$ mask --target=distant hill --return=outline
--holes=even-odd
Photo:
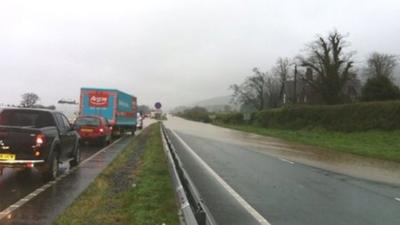
[[[217,97],[204,100],[178,107],[172,111],[177,112],[185,110],[185,109],[197,106],[205,108],[210,112],[219,112],[234,111],[238,109],[236,105],[231,102],[231,96],[220,96],[222,97]]]
[[[199,106],[204,107],[216,105],[234,105],[231,102],[231,96],[223,96],[221,97],[217,97],[204,100],[194,103],[190,106]]]

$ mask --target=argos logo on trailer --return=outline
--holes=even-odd
[[[92,107],[108,107],[109,101],[109,93],[107,92],[90,92],[89,95],[89,106]]]

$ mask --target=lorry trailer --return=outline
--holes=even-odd
[[[134,133],[136,131],[137,123],[137,98],[134,96],[118,90],[116,89],[94,88],[81,88],[80,99],[80,116],[101,116],[105,118],[109,124],[112,129],[114,135],[119,135],[125,132],[130,132]]]

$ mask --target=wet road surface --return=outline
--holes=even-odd
[[[41,176],[39,172],[35,170],[31,170],[23,171],[25,170],[18,171],[7,168],[4,168],[4,174],[0,178],[0,212],[9,206],[30,193],[44,184],[42,180]],[[102,147],[88,146],[81,146],[81,154],[82,160],[84,160],[98,151]],[[65,173],[68,168],[68,165],[62,165],[60,169],[61,173]]]
[[[199,123],[190,122],[176,118],[171,118],[166,124],[167,128],[174,130],[185,143],[248,203],[271,224],[284,225],[294,224],[299,225],[348,225],[373,225],[377,224],[394,225],[400,224],[400,189],[399,181],[397,178],[400,166],[393,163],[373,166],[358,159],[347,160],[341,156],[327,155],[333,157],[330,162],[326,156],[315,157],[316,151],[302,151],[303,146],[298,149],[291,147],[285,143],[253,136]],[[223,225],[242,224],[251,225],[260,223],[213,178],[202,166],[184,145],[174,135],[170,135],[179,155],[183,161],[184,165],[218,224]],[[374,176],[368,176],[368,170],[356,173],[364,178],[352,177],[352,169],[361,171],[360,168],[369,168]],[[395,182],[381,182],[382,179]],[[344,171],[341,174],[335,171]],[[334,168],[343,166],[345,168]]]
[[[44,186],[39,173],[34,171],[30,172],[22,171],[13,171],[9,169],[5,170],[3,176],[0,176],[0,219],[0,224],[27,224],[31,225],[40,224],[50,224],[64,209],[70,205],[73,201],[114,158],[131,140],[134,136],[125,136],[115,142],[106,148],[96,147],[81,147],[82,162],[78,168],[70,170],[68,165],[61,165],[61,175],[59,179]],[[25,204],[24,198],[29,199]],[[22,204],[23,205],[15,209],[15,207]],[[10,209],[14,211],[8,213]]]

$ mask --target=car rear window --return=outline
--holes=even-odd
[[[36,111],[20,110],[3,110],[0,114],[0,125],[9,126],[13,126],[32,127],[39,128],[51,126],[55,126],[54,120],[53,119],[51,115],[47,112]]]
[[[100,126],[100,120],[98,118],[90,117],[80,117],[82,118],[78,118],[75,123],[76,126]]]

